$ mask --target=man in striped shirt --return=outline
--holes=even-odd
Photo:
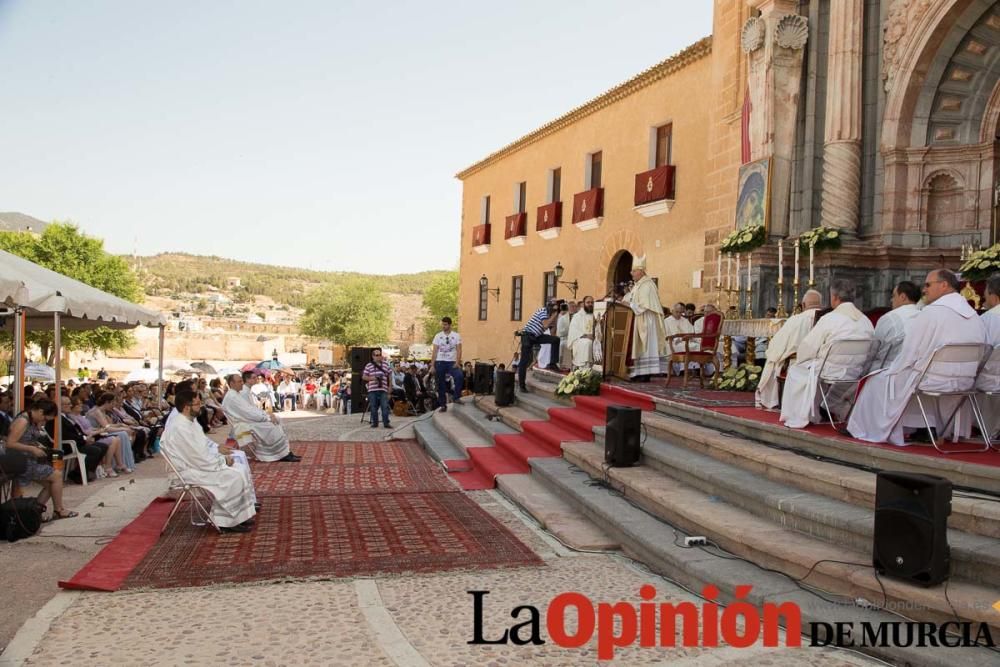
[[[559,313],[558,308],[552,306],[539,308],[531,317],[522,330],[520,363],[518,365],[518,382],[521,392],[527,392],[526,381],[527,371],[533,357],[533,347],[537,344],[552,344],[552,352],[548,370],[558,370],[560,338],[543,332],[553,327]]]
[[[381,348],[374,348],[371,353],[371,360],[364,368],[362,378],[367,384],[367,393],[371,417],[370,427],[375,429],[378,425],[378,412],[381,407],[383,426],[390,429],[388,395],[392,373],[392,369],[389,364],[383,360]]]

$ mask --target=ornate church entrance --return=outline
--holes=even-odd
[[[621,250],[610,264],[609,271],[607,288],[609,293],[615,286],[626,284],[631,281],[631,269],[633,258],[633,254],[626,250]]]

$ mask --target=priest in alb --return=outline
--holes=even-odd
[[[996,436],[1000,427],[1000,362],[995,353],[980,375],[977,387],[980,391],[990,391],[998,394],[991,397],[983,397],[982,407],[985,419],[991,435]],[[986,330],[987,343],[996,348],[1000,345],[1000,274],[995,274],[988,279],[985,290],[985,299],[988,310],[982,315],[981,319]]]
[[[181,390],[175,396],[175,407],[179,412],[165,429],[161,439],[162,450],[185,482],[194,484],[206,490],[212,497],[211,518],[224,532],[248,532],[256,513],[253,487],[247,471],[236,465],[233,455],[225,455],[217,450],[213,453],[206,445],[204,432],[195,419],[200,406],[200,397],[191,390]]]
[[[595,336],[594,300],[592,296],[585,296],[582,302],[582,307],[572,316],[567,337],[567,344],[571,353],[573,368],[588,367],[592,365]]]
[[[835,280],[830,289],[831,306],[835,309],[819,319],[797,348],[795,364],[789,366],[784,388],[780,421],[790,428],[804,428],[811,422],[819,422],[821,418],[819,411],[819,374],[829,349],[834,342],[845,339],[872,339],[875,332],[871,322],[853,303],[855,287],[849,280]],[[867,362],[867,354],[861,356],[831,355],[826,361],[824,375],[829,378],[847,379],[860,377]],[[837,396],[837,401],[830,407],[833,412],[840,413],[843,407],[842,397]]]
[[[944,344],[986,343],[986,330],[982,321],[959,293],[960,283],[956,274],[940,268],[928,274],[923,291],[925,306],[912,321],[906,334],[899,354],[887,370],[869,379],[862,389],[847,427],[854,437],[865,441],[905,446],[904,429],[913,430],[926,427],[916,402],[911,400],[913,392],[934,351]],[[966,368],[928,373],[921,387],[931,391],[969,390],[976,373],[978,364],[963,364]],[[967,437],[971,431],[971,415],[964,410],[960,420],[959,437]],[[939,411],[945,419],[956,407],[958,399],[943,399]],[[930,398],[926,403],[931,427],[940,428],[936,421],[936,412]],[[948,432],[938,434],[948,437]]]
[[[249,388],[244,385],[244,377],[239,374],[233,374],[226,378],[229,388],[224,397],[222,405],[227,416],[234,424],[245,423],[257,437],[254,446],[254,453],[259,461],[266,462],[282,461],[295,462],[300,459],[290,452],[288,439],[276,417],[270,416],[256,405]],[[253,382],[256,377],[249,373],[247,379]]]
[[[915,284],[909,281],[900,281],[892,291],[892,310],[880,317],[875,328],[875,337],[881,347],[877,357],[878,361],[885,366],[891,364],[899,353],[907,330],[915,317],[920,311],[917,305],[921,298],[921,291]]]
[[[822,297],[818,291],[810,289],[805,292],[802,301],[802,312],[788,318],[777,333],[770,340],[765,356],[766,360],[755,396],[757,407],[772,409],[776,408],[780,401],[778,374],[783,364],[795,355],[800,344],[813,328],[817,314],[822,304]]]
[[[624,296],[624,301],[632,310],[634,314],[632,337],[632,349],[633,365],[629,371],[630,377],[633,381],[648,382],[651,375],[668,373],[667,356],[667,346],[663,321],[663,310],[656,283],[646,273],[646,256],[634,258],[631,273],[634,284],[633,288]]]

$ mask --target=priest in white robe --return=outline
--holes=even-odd
[[[624,302],[633,310],[632,352],[633,364],[629,371],[630,379],[641,382],[648,382],[651,375],[668,373],[667,356],[667,346],[663,324],[663,310],[656,283],[646,273],[646,256],[634,257],[631,274],[634,282],[633,288],[624,296]]]
[[[986,330],[986,342],[996,348],[1000,345],[1000,273],[989,278],[986,285],[985,295],[987,311],[982,315],[981,319]],[[995,443],[1000,429],[1000,396],[987,397],[983,396],[981,400],[981,405],[987,425]],[[984,391],[1000,392],[1000,359],[993,357],[980,374],[977,389]]]
[[[244,377],[239,374],[233,374],[226,378],[229,388],[223,399],[222,406],[228,418],[233,424],[244,423],[258,436],[253,448],[256,458],[264,463],[277,461],[296,462],[300,458],[291,453],[287,436],[276,416],[267,414],[256,405],[249,388],[244,383]],[[255,381],[255,376],[248,374],[246,379],[251,382]]]
[[[775,409],[780,401],[778,375],[783,365],[795,355],[800,344],[810,332],[815,324],[817,314],[822,305],[822,297],[818,291],[810,289],[805,292],[802,301],[802,312],[789,317],[778,332],[771,338],[765,356],[766,360],[755,395],[755,401],[758,408]]]
[[[178,413],[161,435],[161,448],[186,483],[196,484],[212,495],[211,518],[222,530],[228,532],[246,532],[250,530],[256,511],[253,487],[247,470],[237,466],[233,455],[225,455],[217,450],[213,452],[206,444],[204,432],[195,419],[200,408],[200,396],[189,390],[182,390],[176,394],[175,403]]]
[[[560,367],[564,369],[572,368],[572,361],[569,352],[569,347],[568,338],[571,321],[571,317],[568,304],[561,304],[560,311],[556,324],[556,331],[555,335],[560,338]]]
[[[891,364],[898,355],[905,335],[913,319],[920,311],[917,305],[921,297],[921,291],[915,284],[909,281],[902,281],[892,290],[892,310],[880,317],[875,328],[875,337],[880,347],[876,358],[883,368]]]
[[[585,296],[582,302],[582,307],[572,316],[567,337],[567,344],[571,353],[573,368],[590,367],[594,361],[595,324],[594,305],[594,300],[592,296]]]
[[[667,346],[668,363],[672,374],[680,374],[683,370],[682,359],[686,349],[693,351],[700,351],[700,339],[691,338],[687,339],[677,336],[686,336],[695,334],[695,326],[685,317],[686,307],[684,303],[677,303],[672,306],[670,315],[664,318],[664,327]]]
[[[899,354],[887,370],[869,379],[861,391],[847,427],[854,437],[865,441],[905,446],[904,429],[926,428],[912,394],[921,375],[928,365],[933,351],[944,344],[981,343],[986,342],[986,330],[982,321],[959,293],[960,283],[954,273],[942,269],[929,272],[923,290],[925,306],[912,321]],[[977,370],[977,364],[964,364],[958,369],[931,369],[924,381],[923,388],[927,390],[949,391],[966,390],[971,387]],[[967,437],[971,431],[971,412],[963,410],[958,437]],[[956,405],[956,399],[947,399],[938,407],[946,420]],[[931,399],[925,402],[932,428],[940,428]],[[945,438],[949,433],[939,433]]]
[[[853,303],[855,288],[853,283],[847,280],[835,280],[831,286],[830,297],[834,310],[820,318],[796,349],[796,362],[789,367],[783,392],[780,422],[791,428],[803,428],[811,422],[821,422],[819,392],[819,374],[830,346],[836,341],[846,339],[873,339],[874,329],[869,319]],[[868,357],[866,353],[860,356],[842,355],[832,355],[826,361],[824,377],[838,379],[856,379],[864,372]],[[829,407],[837,416],[845,410],[842,396],[835,396],[834,404]]]

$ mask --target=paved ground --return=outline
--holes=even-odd
[[[58,522],[45,530],[51,535],[0,547],[2,585],[14,588],[17,609],[6,608],[0,628],[5,643],[24,622],[28,621],[0,660],[0,664],[54,665],[61,664],[227,664],[406,665],[597,664],[594,641],[578,649],[563,649],[550,643],[540,646],[472,646],[472,590],[489,590],[484,611],[484,634],[491,638],[513,623],[509,612],[518,605],[531,604],[543,611],[555,594],[576,590],[596,601],[638,601],[638,587],[647,582],[657,587],[657,601],[701,601],[619,556],[571,553],[539,531],[495,491],[469,494],[544,559],[544,567],[260,585],[105,594],[56,591],[55,580],[71,575],[100,548],[93,538],[55,538],[54,534],[111,534],[134,517],[165,484],[161,466],[154,462],[141,465],[135,484],[122,485],[120,480],[71,491],[70,505],[91,510],[91,519]],[[622,664],[696,663],[710,665],[759,663],[829,665],[866,664],[864,659],[845,652],[783,649],[630,649],[617,653]],[[355,416],[320,416],[299,412],[285,421],[293,440],[379,441],[390,431],[370,428]],[[95,507],[105,497],[105,508]]]

